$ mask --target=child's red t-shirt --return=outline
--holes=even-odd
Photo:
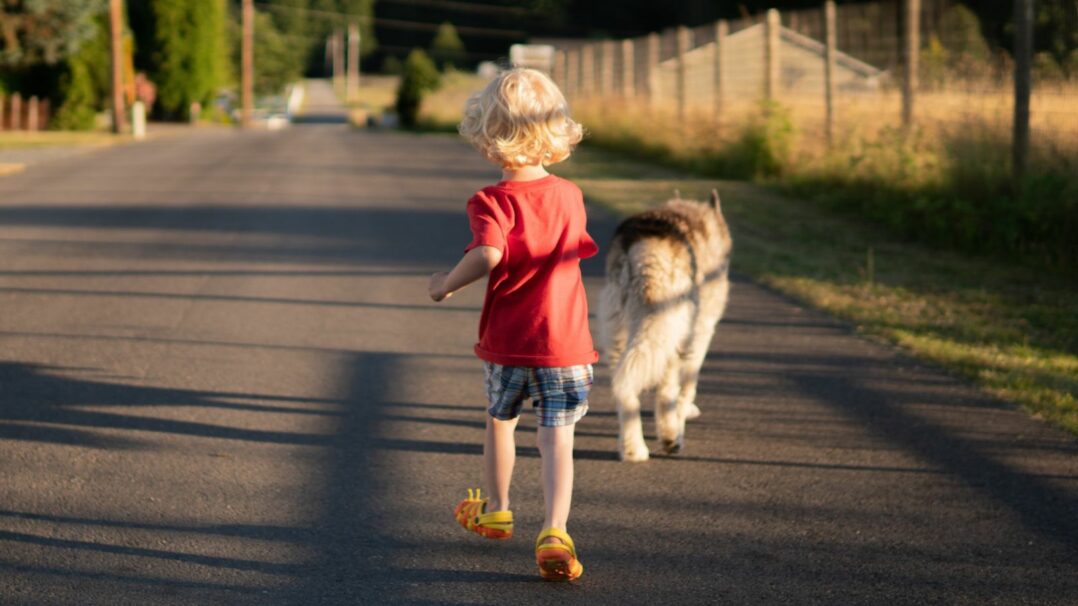
[[[467,202],[467,211],[473,238],[466,251],[482,245],[502,250],[502,260],[490,273],[475,352],[481,359],[507,366],[552,367],[592,364],[598,359],[588,327],[588,307],[579,264],[579,260],[596,255],[598,247],[586,231],[586,217],[581,190],[572,183],[553,175],[530,181],[504,181],[480,190]]]

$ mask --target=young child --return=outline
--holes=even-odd
[[[524,400],[529,398],[537,416],[545,510],[544,527],[536,540],[536,559],[543,579],[572,581],[584,572],[572,540],[566,531],[573,483],[573,444],[575,423],[587,413],[587,398],[592,382],[592,365],[598,358],[589,333],[587,303],[578,261],[596,254],[599,249],[586,231],[586,218],[581,190],[570,182],[547,173],[543,166],[565,160],[582,137],[582,128],[570,118],[564,96],[547,76],[537,70],[517,68],[504,72],[469,101],[459,130],[487,159],[502,168],[502,180],[477,192],[466,205],[473,238],[455,269],[431,276],[428,294],[437,302],[489,274],[475,352],[484,361],[486,394],[489,402],[484,449],[484,485],[491,497],[482,500],[478,489],[458,505],[454,513],[461,526],[489,539],[509,539],[513,533],[513,517],[509,507],[509,490],[515,459],[514,433]]]

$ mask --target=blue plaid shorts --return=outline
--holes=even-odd
[[[591,364],[565,367],[529,367],[505,366],[484,361],[486,393],[489,402],[488,413],[496,419],[509,420],[519,417],[525,399],[531,399],[540,426],[554,427],[574,424],[585,415],[588,409],[587,398],[593,382],[593,370]]]

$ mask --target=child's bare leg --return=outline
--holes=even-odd
[[[545,505],[545,519],[543,527],[565,530],[571,502],[573,483],[573,447],[575,424],[556,427],[538,427],[538,444],[542,460],[541,471]],[[547,542],[560,542],[557,538],[550,537]]]
[[[484,447],[484,480],[490,497],[486,512],[509,510],[509,490],[516,457],[514,434],[519,418],[508,420],[500,420],[488,415]]]

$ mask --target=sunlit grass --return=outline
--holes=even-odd
[[[419,126],[427,130],[454,131],[462,116],[465,103],[470,96],[484,87],[488,81],[483,78],[468,72],[451,71],[443,75],[442,82],[438,90],[430,94],[424,99],[419,115]]]
[[[125,138],[108,132],[98,131],[2,131],[0,135],[0,149],[22,149],[59,146],[96,146],[114,144]]]
[[[370,75],[364,74],[360,80],[360,85],[353,100],[347,103],[353,123],[361,124],[365,123],[368,116],[380,116],[394,107],[396,90],[400,80],[399,76],[385,75]]]
[[[578,182],[590,200],[629,214],[667,199],[676,187],[684,197],[702,198],[717,184],[735,241],[733,269],[777,290],[851,322],[865,334],[892,342],[911,353],[975,382],[990,393],[1019,404],[1033,414],[1078,434],[1078,286],[1063,273],[1031,272],[1025,267],[976,258],[898,240],[882,229],[842,217],[749,183],[698,179],[677,170],[634,161],[606,151],[583,148],[567,164],[554,166],[554,171]],[[870,276],[867,266],[870,253],[875,267]]]

